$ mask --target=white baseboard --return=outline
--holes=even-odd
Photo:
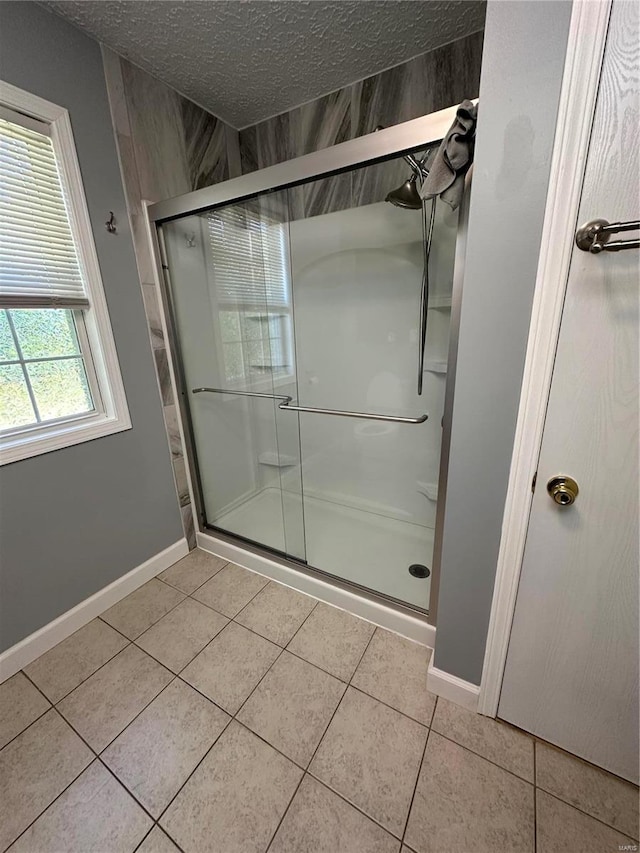
[[[442,697],[475,712],[477,710],[480,687],[434,667],[430,663],[427,675],[427,687],[430,692]]]
[[[108,585],[49,623],[0,654],[0,683],[26,666],[38,657],[62,641],[146,582],[188,554],[189,550],[187,540],[183,538]]]
[[[197,532],[197,545],[201,549],[253,571],[367,620],[377,625],[430,648],[434,648],[436,629],[421,618],[407,614],[334,585],[319,578],[281,564],[275,560],[246,550],[209,534]]]

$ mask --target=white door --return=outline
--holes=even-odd
[[[526,544],[498,712],[498,716],[624,778],[638,782],[638,350],[639,249],[591,254],[574,247],[571,263]],[[639,4],[617,0],[613,4],[580,205],[579,224],[599,217],[618,222],[640,219]],[[554,475],[568,475],[576,481],[580,491],[573,505],[556,504],[546,489]],[[624,233],[609,239],[637,239],[637,233]]]

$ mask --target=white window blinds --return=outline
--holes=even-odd
[[[289,303],[289,281],[284,224],[263,218],[243,206],[234,206],[213,211],[208,217],[208,222],[216,291],[220,305],[241,306],[258,310],[262,307],[287,307]]]
[[[89,305],[76,252],[53,146],[49,136],[0,116],[0,307],[80,307]]]

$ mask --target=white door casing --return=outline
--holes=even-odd
[[[570,264],[585,167],[610,13],[610,0],[594,3],[584,0],[574,0],[570,25],[541,245],[521,394],[503,522],[492,605],[477,710],[484,715],[496,717],[533,495],[530,486],[537,467],[563,307],[565,290]]]
[[[572,248],[570,266],[533,499],[497,715],[608,770],[632,781],[638,781],[638,272],[639,250],[593,255]],[[571,227],[599,216],[614,221],[638,220],[640,65],[638,6],[625,0],[613,1],[578,215]],[[545,491],[548,479],[555,474],[568,474],[580,484],[580,496],[573,507],[558,507]]]

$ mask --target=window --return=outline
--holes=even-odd
[[[84,358],[79,343],[74,313],[67,309],[2,309],[0,313],[0,384],[3,404],[0,413],[0,430],[14,430],[59,419],[82,415],[95,410]]]
[[[228,385],[242,387],[287,380],[293,376],[293,353],[290,281],[287,259],[286,224],[261,216],[247,204],[223,208],[208,215],[208,221],[225,379]]]
[[[130,422],[110,326],[67,111],[7,84],[3,84],[0,111],[0,462],[6,463],[130,428]]]

